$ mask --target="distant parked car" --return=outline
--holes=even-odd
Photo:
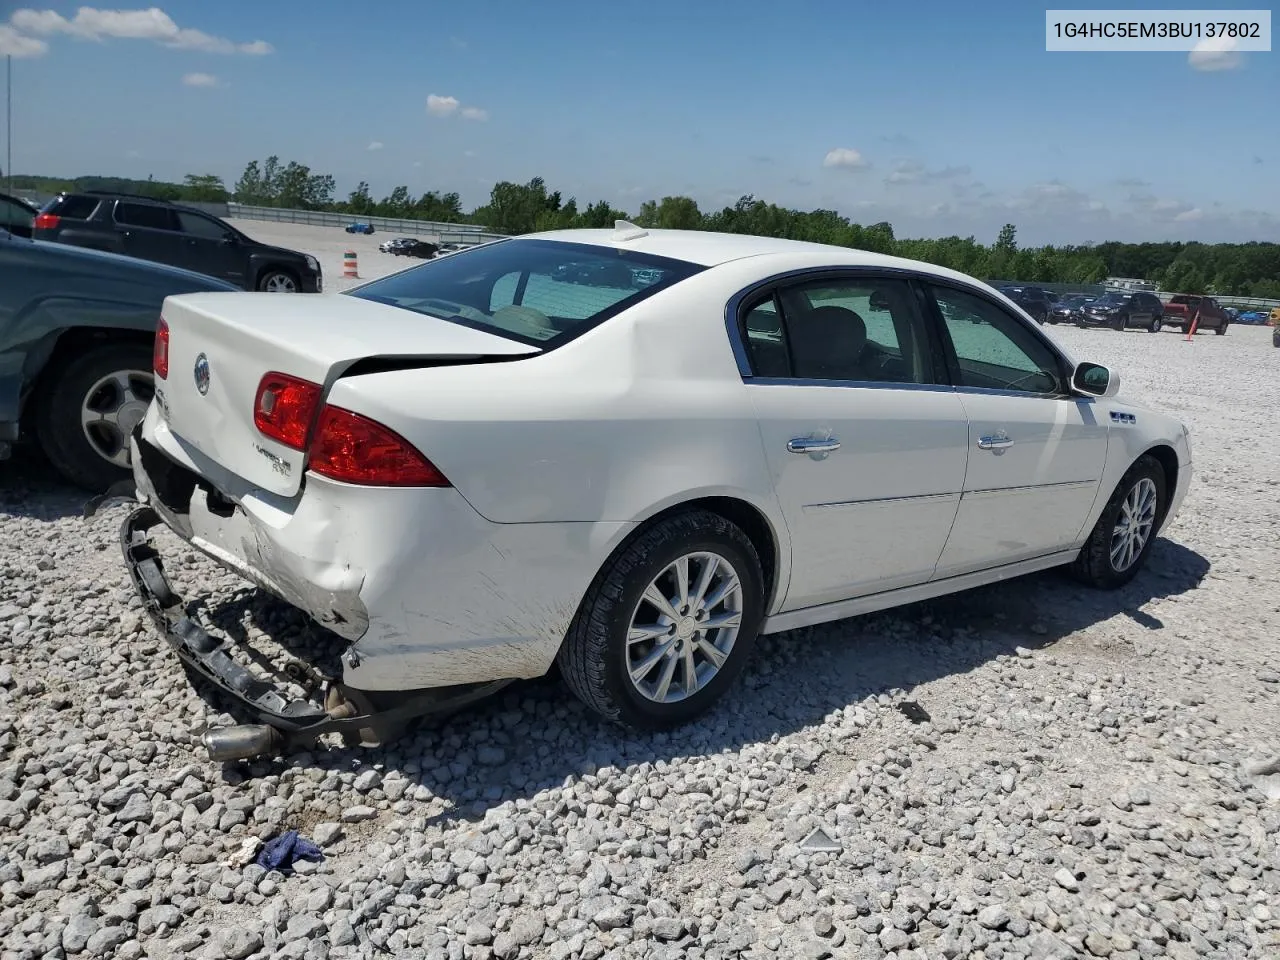
[[[1090,295],[1078,295],[1059,300],[1054,303],[1049,311],[1047,319],[1050,324],[1055,324],[1063,322],[1079,323],[1081,314],[1085,306],[1097,300],[1096,296]]]
[[[176,294],[238,290],[232,284],[208,276],[125,256],[17,237],[0,230],[0,414],[0,460],[28,431],[56,470],[69,481],[97,493],[129,475],[129,433],[143,417],[153,397],[153,344],[164,298]]]
[[[1085,306],[1079,315],[1077,322],[1080,327],[1108,327],[1118,330],[1124,330],[1130,327],[1146,328],[1151,332],[1159,332],[1163,325],[1163,303],[1151,292],[1108,292]]]
[[[439,245],[426,241],[414,239],[406,243],[400,244],[388,251],[397,256],[409,256],[424,259],[431,259],[439,253]]]
[[[1212,329],[1218,335],[1224,335],[1230,322],[1229,316],[1213,297],[1177,294],[1173,296],[1164,306],[1164,319],[1166,323],[1179,325],[1182,332],[1187,333],[1195,321],[1197,330]]]
[[[367,235],[371,235],[375,233],[375,229],[370,223],[364,222],[355,222],[345,226],[345,232],[353,234],[358,233]]]
[[[243,290],[288,293],[322,292],[322,270],[315,256],[258,242],[219,218],[198,209],[153,198],[115,193],[89,191],[81,193],[62,193],[48,203],[34,220],[34,238],[116,253],[198,272],[226,281]]]
[[[1239,313],[1236,318],[1236,322],[1248,325],[1265,324],[1269,322],[1269,314],[1265,311],[1258,310],[1254,311],[1247,311]]]
[[[392,240],[384,241],[378,248],[383,251],[395,255],[404,255],[427,259],[435,257],[440,251],[440,245],[412,237],[401,237]]]
[[[32,238],[34,220],[38,213],[38,208],[20,198],[0,193],[0,228],[15,236],[26,238]]]
[[[1051,304],[1045,290],[1041,288],[1028,286],[1011,286],[999,288],[1001,292],[1025,311],[1039,323],[1043,323],[1047,320]]]

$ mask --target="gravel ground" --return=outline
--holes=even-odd
[[[1114,594],[1090,592],[1051,572],[918,606],[763,640],[736,693],[703,723],[672,735],[632,736],[597,722],[551,678],[524,684],[381,750],[321,750],[279,761],[219,766],[206,761],[196,739],[207,722],[230,719],[199,696],[139,613],[115,544],[122,508],[84,524],[75,514],[82,499],[29,460],[0,466],[0,958],[103,957],[777,958],[1270,957],[1280,956],[1280,778],[1255,767],[1280,752],[1280,508],[1273,483],[1280,472],[1280,357],[1267,330],[1233,327],[1226,337],[1062,329],[1054,334],[1080,355],[1114,364],[1130,392],[1189,420],[1197,476],[1181,516],[1136,582]],[[189,598],[210,591],[203,616],[259,646],[322,644],[324,637],[188,552],[173,548],[168,567]],[[327,859],[288,876],[234,863],[237,849],[291,827],[322,844]],[[821,826],[838,849],[817,852],[804,840]],[[914,700],[930,718],[915,723],[899,707]]]

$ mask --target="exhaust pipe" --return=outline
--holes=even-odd
[[[211,760],[221,762],[254,758],[278,751],[283,744],[283,738],[278,730],[266,725],[237,725],[209,729],[202,736],[201,740]]]

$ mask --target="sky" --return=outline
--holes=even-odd
[[[13,54],[13,172],[60,176],[109,175],[177,180],[187,173],[216,173],[232,186],[249,160],[274,154],[335,176],[341,197],[365,179],[378,197],[405,183],[413,193],[457,191],[468,210],[485,202],[495,181],[537,177],[582,205],[602,198],[633,214],[644,200],[684,194],[715,210],[747,194],[788,207],[833,209],[861,224],[889,220],[900,237],[973,236],[992,243],[1003,223],[1015,223],[1021,244],[1157,240],[1280,241],[1280,53],[1045,52],[1045,7],[1022,2],[861,4],[812,0],[648,0],[644,3],[490,0],[368,0],[364,3],[167,0],[162,7],[101,8],[55,3],[25,8],[0,0],[0,52]]]

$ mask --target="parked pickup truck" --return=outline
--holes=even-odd
[[[1183,333],[1188,332],[1193,321],[1198,316],[1197,330],[1212,329],[1219,335],[1224,335],[1230,322],[1230,317],[1214,298],[1206,296],[1186,295],[1179,294],[1172,297],[1165,305],[1164,320],[1167,324],[1180,326]]]

